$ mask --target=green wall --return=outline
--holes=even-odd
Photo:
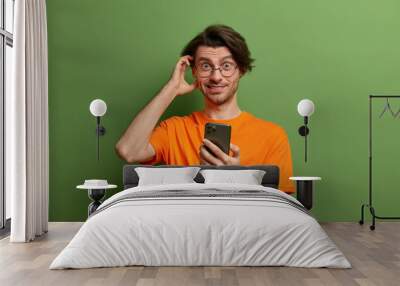
[[[205,0],[201,1],[65,0],[48,0],[47,5],[48,17],[49,73],[50,165],[50,221],[85,221],[88,201],[86,192],[74,189],[86,178],[105,178],[121,187],[123,162],[115,154],[114,145],[137,112],[151,99],[168,79],[183,46],[196,34],[209,24],[220,23],[231,25],[245,37],[256,61],[254,71],[242,79],[239,91],[239,103],[242,109],[283,126],[288,133],[292,149],[295,175],[317,175],[324,179],[316,184],[314,215],[322,221],[358,221],[360,204],[367,199],[368,173],[368,95],[372,93],[389,94],[400,94],[400,72],[399,1],[350,0],[260,1]],[[376,176],[374,185],[377,211],[381,215],[398,215],[400,199],[399,178],[399,119],[385,117],[376,122],[374,139]],[[296,132],[302,121],[295,108],[301,98],[310,98],[316,103],[316,111],[311,118],[310,156],[307,165],[303,161],[303,140]],[[101,140],[101,161],[96,160],[95,120],[88,111],[89,104],[95,97],[107,101],[108,111],[102,121],[108,132]],[[177,98],[169,108],[163,118],[176,114],[186,114],[203,107],[200,93]],[[376,105],[375,116],[379,115],[382,104]],[[400,101],[391,103],[396,109],[400,107]]]

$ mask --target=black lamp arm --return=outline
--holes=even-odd
[[[305,137],[305,162],[307,162],[307,135],[309,134],[308,121],[308,116],[304,116],[304,125],[300,126],[298,130],[299,134],[304,137]]]
[[[101,127],[100,120],[101,122],[101,118],[100,116],[96,116],[96,120],[97,124],[96,128],[97,146],[97,160],[99,160],[100,146],[100,142],[99,138],[105,134],[106,130],[102,125]]]
[[[300,126],[298,130],[299,134],[304,137],[305,135],[306,137],[309,133],[308,122],[308,118],[306,115],[304,118],[304,125]]]
[[[101,136],[105,135],[106,130],[105,127],[101,126],[100,121],[101,117],[99,116],[97,116],[96,119],[97,122],[96,133],[98,136]]]

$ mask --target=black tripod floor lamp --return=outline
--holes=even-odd
[[[376,219],[387,220],[399,220],[400,217],[396,217],[378,216],[374,207],[373,206],[373,188],[372,184],[373,176],[373,164],[372,166],[373,158],[373,135],[373,115],[372,117],[373,101],[376,100],[386,100],[384,108],[379,117],[382,117],[386,112],[390,112],[390,113],[395,119],[400,114],[400,110],[396,112],[393,111],[388,100],[393,99],[400,99],[400,95],[370,95],[369,98],[369,197],[368,204],[364,203],[361,207],[361,218],[358,224],[364,224],[364,209],[368,208],[371,214],[372,218],[372,224],[370,225],[370,229],[373,230],[375,229],[375,223]]]

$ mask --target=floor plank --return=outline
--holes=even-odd
[[[64,285],[68,286],[77,285],[125,285],[148,286],[178,286],[182,285],[205,286],[225,285],[230,286],[300,285],[309,286],[319,285],[380,286],[399,285],[398,281],[400,274],[400,222],[379,222],[375,231],[370,231],[368,225],[361,226],[356,223],[323,223],[322,226],[331,238],[344,253],[352,264],[353,269],[315,269],[280,267],[145,267],[141,266],[76,270],[64,270],[50,271],[48,267],[57,254],[63,249],[79,229],[82,223],[49,223],[49,232],[31,243],[10,243],[8,238],[0,239],[0,285],[4,286],[11,285],[15,286],[20,285]]]

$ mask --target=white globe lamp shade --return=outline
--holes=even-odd
[[[312,115],[315,109],[314,104],[311,100],[307,99],[302,99],[298,104],[297,109],[299,114],[304,117],[308,117]]]
[[[103,116],[106,112],[107,110],[107,106],[105,102],[103,100],[99,99],[94,99],[90,104],[90,108],[89,106],[90,111],[93,116],[99,117]]]

